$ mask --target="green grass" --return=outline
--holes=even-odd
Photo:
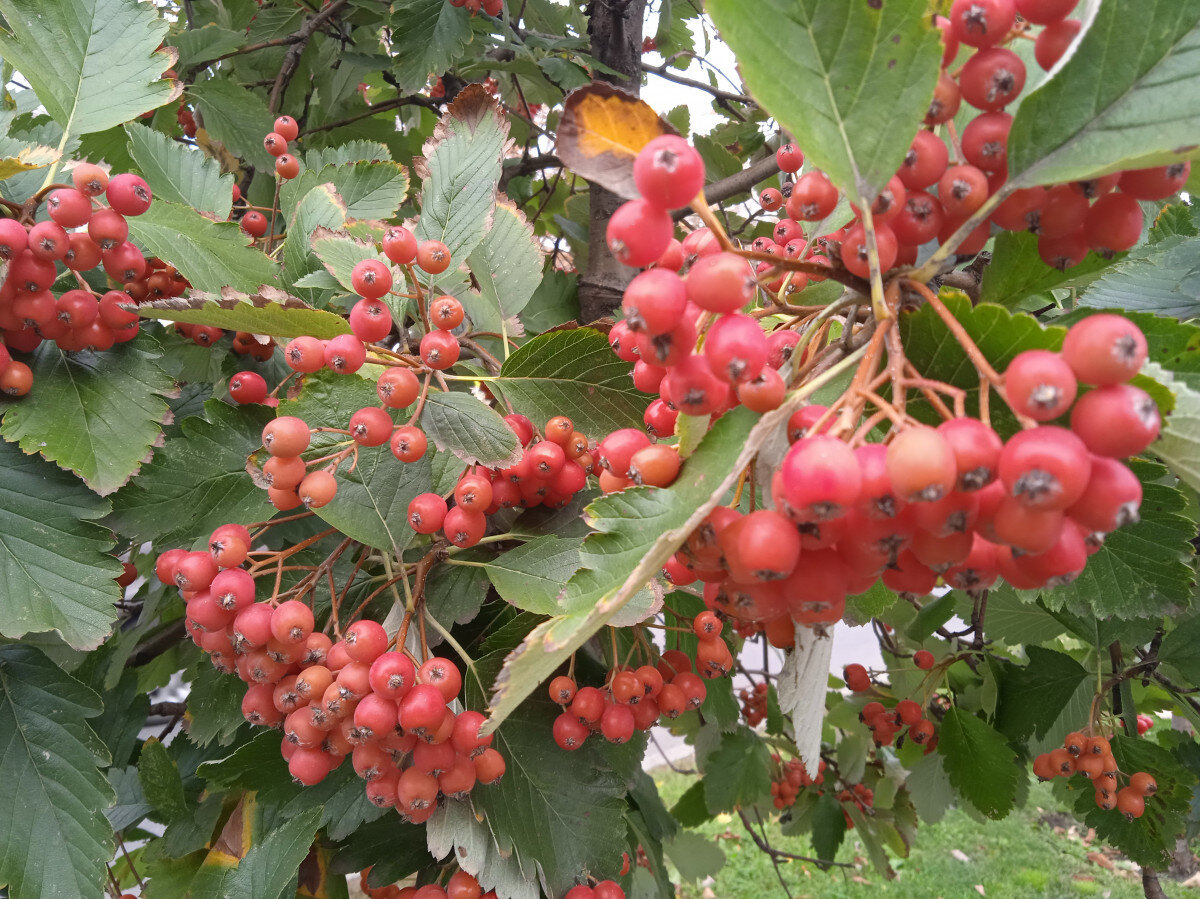
[[[1027,805],[1000,821],[978,822],[963,812],[952,808],[938,824],[922,824],[908,858],[893,858],[896,879],[888,881],[871,866],[853,831],[848,833],[837,860],[856,865],[855,869],[833,869],[827,872],[805,862],[781,862],[781,871],[794,898],[857,899],[881,895],[919,899],[979,896],[976,885],[982,885],[986,899],[1029,899],[1033,897],[1105,897],[1109,899],[1136,899],[1143,896],[1139,877],[1113,873],[1086,859],[1087,853],[1101,848],[1054,832],[1052,826],[1038,822],[1043,813],[1058,809],[1048,785],[1033,784]],[[785,895],[769,859],[755,846],[736,815],[724,815],[695,830],[721,847],[727,859],[710,888],[718,899],[761,899]],[[653,773],[668,808],[690,786],[694,779],[662,769]],[[814,855],[810,842],[802,837],[784,837],[777,826],[767,826],[768,839],[773,847],[801,855]],[[684,883],[680,899],[702,899],[702,886]],[[965,863],[951,855],[956,848],[970,859]]]

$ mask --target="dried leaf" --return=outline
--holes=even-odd
[[[677,134],[676,130],[646,103],[634,95],[603,82],[596,82],[571,92],[566,98],[558,132],[557,153],[567,168],[627,199],[637,196],[633,176],[633,163],[639,151],[654,138],[664,134]]]

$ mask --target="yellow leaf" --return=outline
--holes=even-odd
[[[57,149],[40,145],[23,148],[15,157],[9,156],[0,158],[0,180],[8,179],[20,173],[44,167],[51,164],[59,159],[61,154]]]
[[[567,167],[590,181],[598,183],[619,195],[628,198],[636,196],[633,175],[633,162],[640,150],[656,136],[678,133],[646,103],[634,95],[603,82],[596,82],[571,92],[566,98],[558,132],[557,153]]]

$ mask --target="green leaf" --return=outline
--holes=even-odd
[[[352,332],[347,320],[336,313],[312,308],[301,300],[276,288],[265,286],[260,290],[250,294],[225,289],[219,296],[198,292],[139,305],[137,310],[145,317],[153,319],[207,325],[235,331],[243,331],[280,338],[290,338],[307,335],[325,339]]]
[[[462,57],[472,39],[471,23],[467,11],[436,0],[400,0],[392,4],[391,16],[392,54],[393,60],[392,75],[396,78],[398,91],[415,92],[423,89],[431,75],[437,76],[451,69]]]
[[[698,827],[709,821],[712,817],[708,810],[704,790],[704,784],[702,779],[698,779],[682,794],[671,809],[671,815],[677,819],[682,827]]]
[[[771,759],[766,744],[750,729],[743,726],[731,732],[720,734],[719,742],[702,760],[704,795],[708,810],[712,814],[748,807],[768,797],[771,780],[770,769]]]
[[[131,0],[75,0],[69,3],[46,3],[42,0],[0,0],[0,10],[10,31],[0,31],[0,55],[26,79],[51,117],[62,126],[65,134],[76,136],[105,130],[165,104],[178,97],[178,83],[160,79],[172,63],[170,54],[156,52],[168,30],[167,22],[158,16],[156,7]]]
[[[379,161],[324,167],[316,174],[321,183],[332,183],[346,204],[346,217],[358,219],[389,219],[394,216],[397,208],[404,202],[409,186],[408,172],[402,165],[389,161]]]
[[[262,143],[264,135],[273,130],[274,117],[260,97],[227,78],[216,77],[189,85],[186,96],[196,105],[209,136],[224,145],[227,150],[264,172],[273,172],[274,160],[266,151]]]
[[[1200,135],[1200,70],[1194,55],[1200,44],[1200,0],[1104,0],[1081,41],[1062,68],[1023,98],[1014,119],[1008,143],[1009,183],[1018,187],[1077,180],[1109,171],[1178,162]]]
[[[163,133],[139,124],[132,123],[125,126],[125,131],[128,136],[130,154],[152,190],[156,201],[164,200],[192,207],[202,213],[209,213],[215,220],[222,221],[229,217],[232,201],[233,176],[223,174],[217,161],[198,150],[172,140]]]
[[[943,756],[945,768],[951,783],[960,795],[988,817],[996,818],[1003,817],[1013,808],[1017,792],[1017,781],[1022,772],[1003,735],[971,713],[953,707],[946,714],[941,725],[937,750]]]
[[[110,533],[93,522],[109,513],[109,502],[95,495],[72,475],[39,458],[24,456],[14,444],[0,441],[0,584],[0,634],[15,639],[30,633],[55,631],[75,649],[93,649],[106,638],[116,617],[114,605],[121,595],[113,579],[120,573],[121,565],[109,552],[114,544]]]
[[[889,0],[883,3],[859,2],[828,3],[821,0],[772,0],[748,5],[740,0],[709,0],[705,8],[738,58],[742,74],[755,98],[796,140],[812,164],[825,171],[839,188],[872,199],[899,167],[931,99],[938,74],[941,51],[937,30],[932,27],[926,0]],[[789,76],[779,78],[781,65]]]
[[[1115,811],[1105,811],[1096,807],[1093,788],[1086,781],[1078,787],[1074,807],[1076,814],[1089,826],[1095,828],[1098,839],[1115,848],[1135,863],[1147,867],[1165,869],[1171,862],[1177,839],[1183,837],[1196,777],[1179,763],[1177,757],[1167,750],[1147,740],[1113,736],[1110,745],[1119,769],[1127,774],[1143,770],[1154,775],[1158,786],[1157,793],[1145,799],[1145,813],[1131,822]]]
[[[12,405],[4,416],[0,436],[18,443],[26,453],[37,453],[80,476],[94,491],[104,497],[124,485],[146,459],[159,437],[168,409],[164,396],[174,388],[172,379],[154,362],[161,354],[150,339],[141,337],[103,353],[65,353],[48,340],[39,346],[30,362],[37,388],[35,400]]]
[[[425,160],[416,172],[424,182],[421,200],[421,214],[415,233],[419,240],[438,239],[450,249],[452,265],[461,264],[471,254],[491,225],[502,160],[509,142],[507,122],[494,100],[480,86],[470,85],[451,104],[423,149]],[[461,10],[440,8],[433,16],[466,14]]]
[[[480,289],[480,298],[504,318],[516,315],[524,309],[540,284],[543,253],[523,213],[508,202],[498,202],[495,207],[492,225],[477,247],[471,253],[468,262]],[[477,329],[487,330],[480,323],[476,323]]]
[[[995,720],[997,729],[1017,743],[1023,742],[1035,734],[1042,737],[1064,708],[1080,684],[1089,678],[1089,672],[1069,655],[1030,644],[1026,649],[1028,663],[1024,668],[1009,664],[1004,665],[999,704]]]
[[[323,170],[329,166],[342,166],[362,162],[370,162],[391,161],[392,157],[390,152],[384,144],[365,140],[354,140],[340,146],[307,150],[304,155],[304,166],[311,171]]]
[[[564,538],[549,535],[538,538],[506,552],[483,564],[493,585],[504,600],[520,609],[546,615],[556,614],[559,610],[557,597],[563,586],[579,566],[582,538]]]
[[[215,741],[220,745],[227,745],[234,734],[245,722],[240,703],[245,693],[244,686],[238,679],[222,673],[209,665],[201,665],[198,674],[192,679],[187,701],[189,717],[188,737],[191,741],[200,746],[206,746]]]
[[[356,293],[352,283],[352,272],[355,265],[360,262],[369,259],[378,261],[391,269],[391,264],[387,257],[376,251],[374,245],[362,240],[357,239],[344,232],[335,232],[322,227],[315,230],[311,235],[310,242],[312,251],[322,263],[325,269],[345,291],[352,294]]]
[[[36,649],[17,645],[0,645],[0,805],[9,824],[0,829],[0,881],[8,886],[14,899],[25,897],[103,897],[107,860],[113,856],[115,846],[104,810],[115,802],[115,793],[98,768],[109,764],[108,752],[85,721],[101,712],[101,697],[56,667]]]
[[[527,333],[535,334],[578,318],[580,313],[577,292],[578,275],[552,270],[545,274],[537,289],[520,315],[520,319]]]
[[[169,43],[179,51],[179,59],[177,65],[181,69],[190,68],[196,64],[234,51],[240,48],[246,40],[245,31],[237,31],[211,23],[196,28],[189,28],[170,36]]]
[[[125,535],[169,545],[187,545],[224,523],[246,524],[270,518],[274,513],[265,491],[254,485],[245,470],[248,455],[261,447],[261,430],[274,416],[273,410],[260,406],[232,407],[218,400],[207,401],[203,416],[190,417],[181,422],[181,436],[170,439],[135,479],[113,497],[112,523]]]
[[[683,830],[663,843],[663,851],[677,871],[682,879],[693,882],[716,875],[725,864],[726,855],[713,838],[707,838],[697,833]]]
[[[1111,308],[1152,313],[1186,320],[1200,317],[1200,303],[1196,300],[1200,291],[1200,263],[1196,260],[1200,251],[1200,239],[1188,236],[1176,236],[1163,239],[1156,243],[1136,248],[1088,287],[1079,299],[1080,305],[1092,308]]]
[[[473,806],[473,799],[447,802],[436,811],[425,826],[428,854],[437,859],[452,858],[454,863],[464,870],[474,873],[481,885],[511,899],[539,899],[542,894],[537,883],[536,860],[528,861],[529,870],[522,867],[520,857],[499,847],[486,820],[479,820]]]
[[[1157,363],[1147,362],[1143,369],[1143,373],[1171,391],[1175,399],[1175,405],[1169,416],[1165,416],[1159,438],[1152,446],[1152,451],[1169,466],[1172,472],[1195,489],[1200,490],[1200,393],[1185,385]]]
[[[1002,372],[1017,354],[1027,349],[1038,348],[1058,350],[1066,330],[1059,327],[1044,328],[1032,315],[1012,312],[996,304],[984,303],[974,306],[966,295],[958,291],[943,289],[939,297],[965,329],[994,368]],[[968,414],[975,415],[978,409],[979,376],[966,353],[932,306],[925,304],[915,311],[902,313],[898,322],[906,354],[924,377],[943,381],[966,390]],[[993,426],[1004,435],[1013,433],[1017,428],[1015,420],[1003,402],[993,397],[990,405]],[[909,404],[909,412],[925,415],[931,422],[941,420],[925,401],[914,398]]]
[[[840,802],[827,792],[818,798],[814,809],[812,823],[812,843],[819,859],[829,861],[834,860],[846,833],[845,815]]]
[[[321,820],[321,809],[312,808],[286,820],[268,834],[262,841],[251,846],[237,866],[223,878],[220,895],[229,899],[280,899],[296,877],[301,864],[308,855]]]
[[[559,414],[569,414],[577,430],[599,437],[621,428],[643,426],[643,414],[651,398],[633,387],[630,365],[617,358],[603,334],[591,328],[577,328],[540,335],[526,343],[505,361],[499,378],[490,381],[516,409],[540,424]]]
[[[1197,536],[1196,522],[1188,516],[1188,501],[1179,489],[1159,483],[1168,473],[1164,466],[1140,460],[1132,460],[1130,466],[1142,482],[1143,496],[1139,521],[1108,534],[1102,547],[1088,558],[1088,565],[1072,584],[1042,592],[1043,600],[1052,611],[1064,608],[1086,618],[1106,619],[1112,617],[1123,619],[1160,616],[1176,605],[1189,605],[1195,575],[1192,566],[1194,551],[1190,541]],[[1175,427],[1181,423],[1173,415],[1165,420]]]
[[[984,301],[1012,308],[1028,297],[1047,293],[1053,289],[1084,286],[1093,283],[1103,270],[1113,265],[1113,261],[1090,252],[1080,264],[1063,271],[1046,265],[1038,254],[1037,237],[1029,233],[1003,231],[995,238],[992,261],[984,270],[981,292]]]
[[[1066,628],[1049,612],[1039,604],[1024,600],[1018,592],[1006,584],[1000,583],[989,591],[984,628],[988,639],[998,639],[1011,646],[1029,643],[1044,643],[1065,632]]]
[[[429,392],[420,422],[430,441],[439,449],[450,452],[468,464],[481,464],[487,467],[501,467],[515,462],[518,455],[517,437],[497,412],[471,394],[451,392]]]
[[[1175,628],[1165,635],[1159,650],[1158,657],[1163,663],[1171,665],[1191,683],[1200,683],[1200,617],[1193,617],[1181,622],[1177,622]]]
[[[357,464],[352,472],[344,465],[337,474],[338,490],[333,500],[322,508],[313,510],[321,519],[340,530],[347,536],[379,549],[401,551],[415,536],[407,521],[407,506],[415,496],[430,489],[432,482],[429,453],[422,459],[412,463],[399,463],[386,444],[379,447],[359,448]],[[303,389],[296,398],[280,404],[279,415],[297,415],[314,427],[344,427],[354,411],[365,406],[379,404],[374,384],[364,378],[322,371],[305,377]]]
[[[905,784],[911,800],[923,822],[934,824],[941,820],[949,809],[955,797],[955,793],[945,769],[942,757],[936,753],[929,753],[921,756],[911,770]]]
[[[298,203],[288,225],[288,236],[284,243],[284,275],[293,283],[304,275],[319,268],[320,262],[311,250],[310,235],[320,227],[336,231],[344,227],[346,220],[345,204],[330,185],[322,184],[308,191]]]
[[[234,222],[214,222],[188,206],[157,199],[144,214],[129,219],[130,238],[151,255],[171,261],[197,291],[218,294],[226,287],[249,293],[257,292],[261,286],[272,284],[278,279],[278,268],[275,262],[258,250],[247,245],[247,237]]]
[[[188,810],[181,776],[178,767],[159,740],[153,738],[144,742],[138,761],[138,775],[143,794],[157,815],[156,819],[166,824],[185,814]]]
[[[537,880],[539,870],[553,895],[562,895],[581,870],[608,871],[613,863],[613,849],[624,837],[625,785],[611,768],[603,741],[590,741],[571,754],[558,749],[550,734],[551,721],[560,710],[543,699],[526,703],[495,736],[494,745],[507,761],[506,775],[495,785],[476,787],[470,798],[476,810],[485,815],[500,853],[511,853],[532,882]]]

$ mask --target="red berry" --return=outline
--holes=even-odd
[[[382,241],[382,248],[385,255],[394,263],[398,265],[405,265],[410,264],[416,259],[418,247],[416,238],[410,230],[402,226],[393,226],[386,231]]]
[[[1182,190],[1188,179],[1191,166],[1190,161],[1184,161],[1173,165],[1126,171],[1121,176],[1119,184],[1120,191],[1139,200],[1152,201],[1167,199]]]
[[[1002,42],[1014,25],[1016,12],[1013,0],[954,0],[949,16],[952,31],[960,42],[976,47],[990,47]]]
[[[606,230],[606,243],[613,256],[622,264],[632,267],[641,267],[649,265],[658,259],[667,248],[674,234],[674,224],[669,213],[662,207],[643,199],[629,201],[621,205],[610,218]]]
[[[663,135],[653,139],[638,153],[633,166],[634,179],[639,193],[645,200],[657,206],[670,209],[687,206],[703,187],[705,175],[704,163],[699,154],[684,138],[674,135]]]
[[[240,226],[243,231],[249,235],[256,238],[261,237],[266,234],[269,227],[269,222],[264,213],[252,210],[245,213],[240,220]]]
[[[911,190],[922,190],[936,183],[946,170],[948,162],[948,149],[944,141],[931,131],[921,130],[916,135],[902,165],[897,174],[906,187]]]
[[[152,193],[146,181],[139,176],[127,172],[112,177],[106,188],[106,199],[113,210],[125,216],[137,216],[145,212],[152,204]]]
[[[277,156],[275,162],[275,169],[276,173],[281,179],[288,180],[295,178],[299,174],[300,168],[299,160],[287,153]]]
[[[923,670],[928,670],[933,667],[935,660],[933,654],[926,650],[920,650],[914,653],[913,659],[917,667]]]
[[[428,367],[435,370],[444,370],[453,366],[458,360],[460,353],[460,345],[457,338],[448,331],[434,330],[425,334],[420,341],[419,354],[422,362]]]
[[[353,289],[361,296],[370,299],[375,299],[381,297],[392,289],[393,280],[391,270],[377,259],[365,259],[354,265],[351,275]]]
[[[1091,247],[1098,252],[1112,253],[1125,251],[1133,247],[1140,238],[1144,220],[1144,214],[1137,200],[1130,195],[1118,192],[1107,194],[1097,199],[1088,212],[1084,222],[1084,233]]]
[[[1071,427],[1090,451],[1098,455],[1119,458],[1135,455],[1143,450],[1158,437],[1161,426],[1161,415],[1153,398],[1139,388],[1126,384],[1115,384],[1092,390],[1079,399],[1071,413]]]
[[[443,242],[436,240],[426,240],[419,243],[415,257],[418,267],[430,274],[440,274],[448,268],[451,261],[451,256],[448,248]]]
[[[297,122],[290,116],[284,115],[279,117],[275,120],[273,128],[275,132],[282,136],[284,140],[289,141],[294,140],[298,137],[299,131]]]
[[[1003,112],[985,112],[975,117],[963,130],[961,137],[963,155],[967,162],[981,170],[990,173],[1004,171],[1007,166],[1007,142],[1012,123],[1012,116]]]
[[[1063,341],[1062,355],[1082,383],[1101,386],[1126,382],[1140,370],[1149,353],[1146,338],[1136,324],[1121,316],[1109,313],[1090,316],[1072,327]]]
[[[1058,353],[1044,350],[1027,350],[1015,356],[1005,372],[1005,387],[1008,400],[1014,411],[1039,421],[1050,421],[1064,414],[1075,400],[1077,389],[1076,379],[1069,365]]]
[[[1034,56],[1040,67],[1048,71],[1062,58],[1082,28],[1082,21],[1077,19],[1067,19],[1046,26],[1037,37],[1034,48]]]
[[[345,374],[350,374],[359,370],[365,362],[366,350],[362,340],[352,334],[342,334],[330,339],[325,343],[324,352],[325,365],[334,372]]]
[[[254,403],[262,403],[267,397],[267,385],[265,379],[259,374],[249,371],[244,371],[236,374],[230,379],[229,388],[230,397],[240,404]]]
[[[798,178],[786,203],[786,207],[789,217],[796,220],[817,222],[827,218],[836,207],[839,195],[837,189],[823,172],[808,172]]]
[[[279,157],[288,151],[288,142],[283,136],[276,132],[272,132],[265,135],[263,143],[264,147],[269,154],[274,157]]]
[[[1008,441],[1000,455],[999,475],[1007,493],[1028,508],[1039,510],[1063,510],[1075,502],[1083,493],[1090,471],[1090,461],[1085,442],[1072,431],[1053,426],[1042,426],[1021,432]],[[1073,421],[1072,429],[1078,431]]]
[[[963,98],[975,108],[985,111],[998,111],[1017,98],[1023,89],[1026,81],[1025,65],[1017,54],[1007,48],[993,48],[978,50],[963,67],[959,80]]]

